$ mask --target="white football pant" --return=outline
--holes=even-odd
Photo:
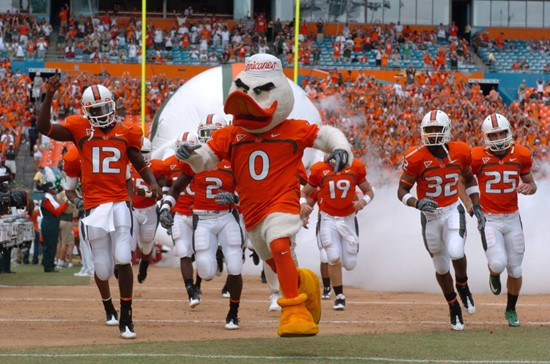
[[[321,211],[320,215],[319,238],[321,246],[325,251],[327,260],[329,264],[333,265],[341,263],[344,268],[349,271],[355,268],[357,261],[357,256],[359,249],[359,245],[358,232],[355,213],[344,217],[333,216]]]
[[[181,259],[186,257],[191,258],[193,254],[193,220],[192,216],[183,215],[183,214],[176,213],[174,217],[174,223],[171,229],[172,234],[172,238],[174,242],[175,246],[175,256]]]
[[[155,204],[145,208],[134,208],[133,213],[133,239],[132,250],[135,250],[136,246],[139,246],[141,252],[145,255],[147,255],[151,253],[153,247],[154,239],[158,225],[159,219],[159,214],[157,205]]]

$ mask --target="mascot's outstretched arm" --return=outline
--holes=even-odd
[[[210,170],[215,168],[215,167],[220,161],[216,155],[208,145],[209,144],[203,144],[198,146],[187,143],[182,143],[178,148],[176,152],[176,157],[179,159],[184,161],[190,165],[195,173]]]
[[[347,163],[344,163],[348,166],[351,166],[353,159],[353,155],[350,144],[344,134],[338,129],[331,126],[321,126],[314,142],[313,147],[322,151],[330,154],[337,150],[342,150],[348,153],[347,159]],[[343,168],[345,166],[340,166]],[[339,170],[342,168],[337,168]]]

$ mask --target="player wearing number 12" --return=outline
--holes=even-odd
[[[522,282],[522,263],[525,247],[523,229],[518,208],[518,193],[529,195],[535,194],[537,188],[531,173],[532,158],[531,153],[526,147],[514,144],[510,123],[505,117],[499,114],[488,115],[481,126],[484,136],[485,146],[472,148],[472,169],[479,182],[481,194],[480,201],[481,207],[487,218],[485,229],[481,231],[483,247],[487,258],[490,275],[489,283],[493,294],[498,295],[501,290],[500,275],[506,267],[508,276],[507,281],[508,294],[505,315],[509,326],[516,327],[520,325],[515,308]]]
[[[455,271],[456,287],[465,308],[470,315],[475,311],[474,301],[467,282],[467,264],[464,249],[466,238],[465,210],[459,201],[458,186],[459,178],[463,179],[468,194],[474,205],[473,210],[478,220],[478,229],[482,230],[485,220],[479,204],[479,189],[471,168],[471,151],[468,145],[462,142],[451,142],[451,123],[446,113],[435,109],[426,114],[421,123],[421,137],[423,145],[407,150],[403,164],[403,170],[398,189],[398,197],[406,206],[418,208],[421,212],[422,233],[425,246],[431,256],[436,272],[436,278],[449,305],[451,325],[452,330],[463,330],[464,326],[461,309],[453,285],[453,280],[449,269],[451,260]],[[410,189],[417,184],[417,199],[410,193]]]
[[[115,264],[118,273],[121,307],[119,326],[121,337],[127,339],[135,338],[136,334],[133,327],[132,311],[133,274],[131,264],[131,252],[132,238],[131,234],[132,218],[129,202],[130,198],[126,183],[128,166],[130,162],[149,186],[153,199],[162,196],[162,192],[152,172],[148,167],[141,154],[142,133],[140,128],[132,123],[116,121],[115,102],[110,91],[102,85],[93,85],[84,90],[82,99],[84,116],[78,115],[69,116],[63,124],[50,124],[50,110],[53,97],[61,85],[57,72],[48,82],[46,96],[40,111],[38,122],[39,131],[55,140],[72,141],[78,149],[82,165],[81,178],[84,207],[87,216],[82,220],[86,227],[86,234],[92,250],[96,277],[101,280],[108,280],[113,274]]]

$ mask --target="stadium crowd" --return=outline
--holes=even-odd
[[[46,20],[40,19],[30,15],[9,12],[0,14],[0,53],[8,58],[21,60],[25,58],[29,59],[36,58],[44,58],[47,50],[53,28]]]

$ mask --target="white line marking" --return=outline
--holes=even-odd
[[[526,360],[467,360],[445,359],[412,359],[381,357],[357,356],[279,356],[239,355],[209,355],[178,353],[114,353],[110,354],[106,353],[79,353],[57,354],[38,354],[0,353],[0,357],[18,357],[41,358],[45,357],[50,358],[109,358],[113,357],[117,358],[124,357],[132,358],[147,357],[165,357],[188,358],[215,359],[254,360],[303,360],[314,361],[318,360],[349,361],[366,361],[389,362],[412,363],[448,363],[471,364],[485,364],[499,363],[522,364],[549,364],[550,361]]]
[[[396,320],[392,321],[384,320],[321,320],[321,324],[331,324],[338,325],[349,324],[394,325],[408,325],[412,324],[429,325],[441,325],[446,326],[450,325],[448,321],[426,320]],[[103,320],[78,318],[76,319],[68,319],[58,318],[54,319],[46,318],[0,318],[0,322],[14,323],[19,322],[31,322],[64,323],[103,322]],[[219,323],[224,320],[209,320],[205,319],[189,320],[165,319],[143,319],[145,320],[134,319],[133,321],[139,323],[179,323],[183,324],[194,323]],[[483,326],[491,325],[494,326],[508,326],[504,320],[500,321],[474,321],[466,320],[466,325]],[[550,321],[522,321],[522,326],[550,326]],[[276,323],[280,321],[274,319],[270,320],[241,320],[247,324],[255,324],[262,325],[268,323]]]

